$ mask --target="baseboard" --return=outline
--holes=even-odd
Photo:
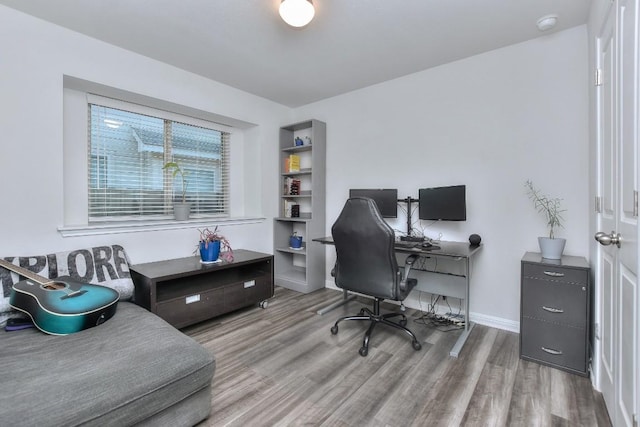
[[[480,313],[471,312],[470,317],[471,321],[477,324],[517,333],[519,333],[520,327],[519,322],[503,318]],[[418,310],[425,310],[424,300],[421,307],[420,303],[417,299],[410,296],[403,302],[406,307]],[[443,313],[449,311],[448,306],[439,304],[437,306],[437,313]],[[326,287],[328,288],[341,291],[341,289],[337,287],[333,281],[326,281]],[[394,301],[386,301],[392,303]]]
[[[518,321],[511,320],[483,314],[471,312],[470,315],[471,321],[479,324],[495,328],[512,332],[519,333],[520,329],[520,325]]]
[[[322,288],[322,284],[317,285],[313,285],[307,282],[301,281],[284,276],[280,276],[274,275],[274,285],[279,286],[286,288],[302,293],[307,294]]]

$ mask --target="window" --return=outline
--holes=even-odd
[[[88,197],[89,223],[110,221],[144,219],[164,219],[172,214],[172,203],[182,201],[182,180],[173,178],[171,170],[163,170],[163,165],[170,161],[177,162],[186,173],[185,200],[191,204],[192,217],[229,217],[229,133],[215,129],[215,123],[191,124],[192,120],[186,117],[182,120],[174,114],[150,109],[151,116],[89,101]],[[140,110],[139,106],[132,105],[132,110]]]
[[[91,163],[89,168],[90,172],[90,187],[97,189],[106,187],[107,178],[106,173],[107,168],[106,163],[106,157],[95,155],[91,155]]]

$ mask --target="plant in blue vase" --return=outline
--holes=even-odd
[[[218,231],[218,226],[216,226],[213,231],[208,228],[200,230],[200,237],[197,249],[199,251],[202,262],[216,262],[219,258],[228,262],[233,261],[233,251],[228,240]]]

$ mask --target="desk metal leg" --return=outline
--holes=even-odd
[[[357,296],[353,294],[351,295],[350,296],[347,290],[343,290],[343,299],[334,303],[331,304],[317,311],[317,314],[322,315],[339,307],[345,304],[350,301],[354,300]]]
[[[458,357],[460,352],[472,330],[474,325],[470,322],[469,313],[469,305],[470,283],[470,261],[468,256],[465,259],[465,304],[465,328],[463,332],[458,339],[450,352],[450,356],[454,357]]]
[[[455,357],[457,358],[463,347],[474,326],[474,324],[470,324],[469,326],[465,325],[465,329],[453,347],[450,352],[450,356]]]

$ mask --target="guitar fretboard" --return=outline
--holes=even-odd
[[[27,269],[13,264],[1,258],[0,259],[0,266],[4,267],[9,270],[10,270],[35,282],[42,285],[50,282],[50,279],[46,278],[35,273]]]

